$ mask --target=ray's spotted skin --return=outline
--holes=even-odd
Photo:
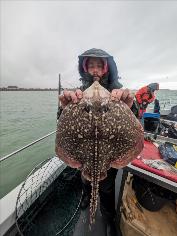
[[[143,148],[144,140],[143,128],[130,109],[123,101],[111,101],[110,92],[100,85],[96,80],[88,89],[83,92],[83,97],[78,104],[69,103],[64,109],[61,115],[58,123],[56,139],[56,154],[68,165],[74,168],[79,168],[85,178],[91,182],[92,189],[90,207],[90,224],[94,222],[98,196],[99,186],[99,181],[107,177],[107,170],[112,167],[118,169],[126,166],[131,161],[139,155]]]

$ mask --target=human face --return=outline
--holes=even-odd
[[[88,60],[87,67],[88,73],[94,77],[94,81],[100,81],[100,80],[102,77],[104,73],[104,66],[103,61],[99,58],[89,58]]]

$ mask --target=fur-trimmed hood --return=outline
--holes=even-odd
[[[104,75],[101,81],[100,82],[101,85],[110,91],[112,91],[112,89],[118,89],[122,87],[122,85],[119,81],[119,79],[117,67],[113,57],[106,52],[100,49],[93,48],[86,51],[78,57],[79,59],[79,63],[78,68],[81,78],[80,80],[82,81],[82,88],[80,89],[84,90],[90,86],[93,82],[93,77],[89,74],[85,72],[83,66],[83,62],[84,58],[90,57],[94,57],[105,58],[107,61],[108,69],[108,73]]]

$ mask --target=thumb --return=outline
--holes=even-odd
[[[63,108],[67,105],[69,101],[62,95],[60,95],[59,97],[59,101],[61,102],[62,109]]]

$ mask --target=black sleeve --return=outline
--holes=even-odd
[[[110,82],[108,86],[110,87],[108,89],[110,92],[114,89],[119,89],[123,87],[121,83],[117,80],[112,81],[111,84]]]
[[[137,101],[133,101],[133,104],[131,108],[130,107],[131,110],[138,119],[139,116],[139,107],[137,103],[135,102]]]
[[[57,116],[57,120],[58,120],[63,110],[64,109],[60,106],[59,108],[58,106]]]

